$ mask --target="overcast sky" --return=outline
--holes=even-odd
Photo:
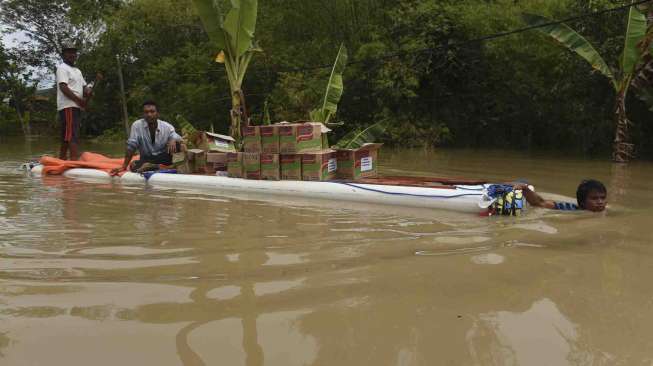
[[[16,33],[6,34],[2,33],[2,42],[5,48],[10,48],[19,43],[23,41],[27,41],[28,39],[23,33],[18,32]],[[39,89],[44,88],[49,88],[53,86],[54,82],[54,77],[45,77],[39,81]],[[1,28],[1,26],[0,29],[5,30]]]
[[[6,34],[5,35],[3,31],[2,40],[2,42],[5,48],[7,48],[12,47],[18,40],[18,42],[27,40],[27,38],[24,34],[18,33]],[[0,30],[4,31],[4,28],[5,27],[0,27]]]

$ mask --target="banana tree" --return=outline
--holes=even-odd
[[[192,0],[201,19],[203,26],[216,50],[217,55],[215,61],[224,64],[230,88],[232,102],[230,135],[240,144],[241,138],[241,123],[249,124],[242,84],[248,67],[255,52],[260,51],[254,39],[257,16],[258,0],[231,0],[231,9],[224,15],[218,0]]]
[[[310,112],[310,117],[312,121],[321,122],[325,124],[329,124],[331,119],[337,111],[338,104],[344,91],[343,79],[343,75],[347,62],[348,56],[346,47],[341,44],[328,81],[322,103],[319,107]]]
[[[615,91],[614,111],[615,137],[613,143],[613,161],[623,163],[629,161],[633,155],[633,146],[629,138],[629,130],[631,123],[627,118],[626,107],[626,99],[631,86],[635,87],[637,94],[642,97],[646,94],[643,85],[639,87],[632,82],[642,71],[646,66],[646,61],[651,55],[651,42],[653,33],[647,26],[646,15],[635,7],[630,7],[624,47],[621,56],[618,70],[612,70],[589,41],[564,23],[551,24],[552,20],[539,15],[529,14],[523,14],[523,18],[528,25],[538,26],[537,30],[550,37],[562,46],[575,53],[584,59],[596,70],[609,80]]]

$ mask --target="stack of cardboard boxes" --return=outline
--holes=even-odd
[[[335,151],[329,150],[322,135],[329,131],[322,123],[285,123],[263,126],[251,126],[243,128],[243,152],[230,154],[227,159],[228,176],[250,179],[281,180],[323,180],[335,178],[335,174],[337,165]],[[304,176],[302,167],[304,158],[310,166],[306,171],[308,175]],[[330,163],[322,164],[325,158],[331,159]],[[329,174],[321,172],[327,170]]]
[[[226,175],[227,167],[227,160],[228,154],[236,152],[235,145],[235,140],[229,136],[206,132],[207,142],[207,150],[205,168],[207,174],[222,174]]]
[[[236,178],[271,180],[290,180],[323,181],[336,179],[356,180],[356,179],[376,176],[378,169],[378,150],[382,144],[367,144],[357,149],[330,149],[326,135],[330,130],[321,123],[308,122],[302,123],[284,123],[262,126],[250,126],[243,128],[243,152],[236,151],[232,137],[210,133],[206,133],[205,149],[194,149],[187,151],[185,165],[177,166],[184,172],[224,175]]]

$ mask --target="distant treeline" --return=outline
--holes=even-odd
[[[345,124],[335,130],[338,135],[383,120],[390,121],[385,143],[409,146],[501,147],[515,149],[557,149],[608,157],[614,136],[613,109],[614,92],[610,84],[578,56],[565,51],[534,30],[485,41],[474,41],[482,37],[524,27],[522,12],[537,13],[557,20],[620,6],[628,1],[602,0],[394,0],[260,0],[256,37],[263,51],[254,57],[243,87],[254,123],[260,123],[266,101],[273,121],[307,119],[309,111],[317,106],[340,43],[346,44],[350,56],[344,79],[345,89],[336,120]],[[143,99],[157,100],[164,118],[171,120],[180,113],[197,127],[224,132],[228,131],[231,100],[223,65],[213,62],[219,50],[212,49],[190,0],[137,0],[129,1],[57,0],[45,5],[36,0],[4,0],[1,19],[6,26],[29,30],[30,12],[49,11],[55,14],[46,20],[57,24],[30,28],[41,32],[32,44],[31,57],[17,49],[2,52],[18,54],[20,62],[52,70],[57,61],[55,48],[68,36],[81,43],[79,66],[90,80],[97,70],[104,74],[85,120],[85,131],[91,135],[121,135],[123,128],[117,57],[121,63],[130,122],[139,116]],[[592,42],[609,63],[616,65],[624,39],[626,12],[621,11],[583,17],[569,24]],[[653,158],[653,113],[634,97],[627,102],[637,156]],[[14,109],[2,103],[0,129],[8,130]],[[52,105],[39,108],[43,120],[53,120]],[[49,57],[34,57],[34,43],[38,53]]]

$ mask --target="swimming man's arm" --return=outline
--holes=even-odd
[[[555,202],[550,200],[546,200],[530,189],[528,184],[524,183],[513,184],[513,189],[522,190],[523,194],[530,205],[536,207],[540,207],[550,209],[555,209]]]

